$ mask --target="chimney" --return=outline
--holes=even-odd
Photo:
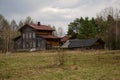
[[[39,27],[41,25],[39,21],[38,24]]]

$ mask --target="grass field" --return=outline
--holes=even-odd
[[[120,50],[114,51],[93,51],[95,50],[87,51],[81,51],[78,50],[74,51],[48,51],[30,52],[20,52],[8,54],[0,54],[0,80],[120,80]],[[59,61],[58,54],[63,54],[62,57],[64,65],[58,65]]]

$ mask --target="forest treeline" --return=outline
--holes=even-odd
[[[70,35],[74,36],[74,35],[78,36],[76,37],[80,39],[93,38],[100,38],[104,40],[106,45],[106,48],[109,49],[120,49],[120,9],[117,9],[115,8],[110,7],[108,8],[103,9],[100,13],[98,13],[96,18],[83,17],[77,18],[73,21],[68,24],[68,30],[67,34]],[[13,39],[21,34],[18,32],[19,28],[21,28],[24,24],[37,23],[33,21],[29,16],[24,20],[19,21],[18,24],[17,24],[15,20],[13,20],[10,22],[6,19],[5,18],[1,13],[0,16],[0,51],[4,52],[8,51],[12,51],[13,49]],[[53,33],[53,35],[55,35],[59,34],[61,36],[63,32],[63,30],[61,27],[57,29],[58,33],[56,32]],[[54,25],[53,27],[55,29],[56,29]]]
[[[93,18],[89,19],[88,17],[82,18],[84,17],[77,18],[72,22],[68,25],[68,35],[72,35],[72,36],[76,35],[77,37],[77,38],[81,39],[94,38],[100,38],[104,40],[105,42],[105,47],[108,49],[120,49],[120,9],[110,7],[108,8],[103,9],[100,13],[98,13],[96,18]]]

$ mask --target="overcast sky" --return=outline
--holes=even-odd
[[[46,25],[50,24],[51,25],[55,25],[58,29],[58,27],[62,27],[65,32],[67,31],[67,25],[76,18],[83,17],[87,17],[85,16],[92,17],[96,17],[96,14],[100,12],[103,9],[107,7],[111,7],[120,8],[120,0],[0,0],[0,14],[4,15],[6,19],[8,19],[10,22],[13,18],[14,19],[18,22],[18,21],[23,20],[28,16],[30,16],[33,20],[34,21],[40,21],[42,25],[43,24],[47,24]]]

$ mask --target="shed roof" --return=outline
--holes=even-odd
[[[81,39],[83,40],[76,39],[72,39],[65,42],[62,46],[62,48],[74,48],[87,47],[92,46],[95,42],[99,40],[101,42],[104,44],[104,43],[101,39],[97,38],[93,38],[89,39]]]

